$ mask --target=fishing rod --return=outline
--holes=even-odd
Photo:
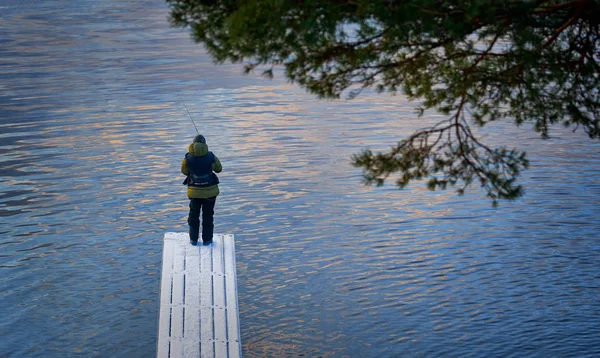
[[[190,113],[182,98],[179,95],[179,98],[181,102],[185,108],[189,117],[193,124],[196,130],[197,134],[200,134],[196,125],[191,114]]]

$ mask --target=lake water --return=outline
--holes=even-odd
[[[68,1],[0,0],[0,357],[153,357],[156,350],[162,235],[168,231],[186,231],[187,203],[179,164],[195,132],[178,97],[184,100],[211,148],[224,164],[216,210],[216,232],[236,234],[238,284],[243,354],[247,357],[589,357],[600,356],[600,142],[587,139],[584,133],[555,129],[555,138],[543,141],[532,131],[498,123],[481,134],[485,141],[527,150],[532,166],[521,179],[527,190],[525,198],[493,208],[478,188],[459,198],[452,192],[430,192],[419,182],[400,192],[391,185],[378,188],[362,186],[360,171],[350,165],[350,156],[365,148],[386,149],[399,139],[440,119],[433,115],[418,119],[406,98],[366,93],[351,101],[321,102],[278,76],[272,82],[257,75],[242,76],[240,66],[214,66],[200,45],[194,45],[185,31],[168,27],[166,5],[159,1],[78,0]]]

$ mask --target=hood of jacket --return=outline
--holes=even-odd
[[[206,143],[192,142],[188,147],[188,152],[194,156],[199,156],[197,157],[205,156],[209,151],[208,147]]]

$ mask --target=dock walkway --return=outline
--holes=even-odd
[[[191,246],[188,233],[166,233],[164,237],[157,353],[157,358],[170,357],[241,357],[241,347],[237,293],[234,235],[214,234],[212,245]]]

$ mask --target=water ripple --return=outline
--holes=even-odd
[[[528,191],[524,199],[495,208],[475,189],[459,199],[450,192],[430,192],[419,183],[401,191],[391,187],[362,187],[360,172],[351,166],[348,158],[362,149],[386,150],[403,136],[441,119],[433,114],[416,119],[413,106],[403,96],[385,97],[367,91],[353,101],[321,102],[277,77],[272,81],[240,76],[239,66],[214,66],[204,50],[190,42],[187,32],[168,28],[165,5],[145,0],[133,2],[80,0],[76,3],[4,0],[3,22],[0,26],[0,117],[0,275],[1,335],[0,356],[153,356],[155,351],[162,236],[165,231],[186,231],[187,202],[179,165],[195,131],[179,101],[183,98],[199,128],[224,165],[216,211],[216,231],[236,234],[238,282],[244,356],[396,357],[401,356],[545,356],[600,356],[600,322],[596,313],[600,299],[598,258],[600,145],[563,129],[554,129],[552,140],[544,141],[511,126],[499,125],[477,130],[487,142],[527,150],[533,166],[520,179]]]

